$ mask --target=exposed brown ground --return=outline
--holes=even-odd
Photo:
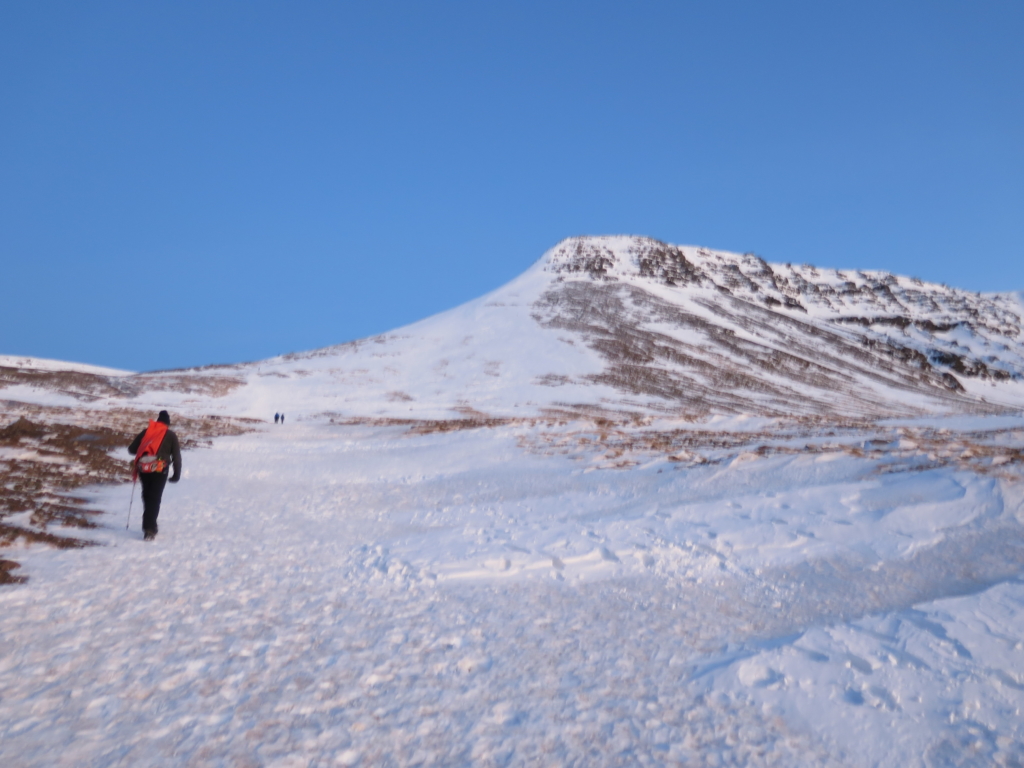
[[[1024,430],[1014,428],[959,431],[926,427],[878,425],[877,421],[818,417],[791,418],[774,422],[770,429],[745,431],[701,428],[695,419],[694,426],[664,428],[650,415],[606,412],[589,406],[567,406],[562,409],[549,409],[542,418],[494,417],[473,410],[456,419],[330,418],[332,424],[406,428],[407,435],[414,436],[479,429],[516,428],[519,447],[543,455],[566,455],[592,464],[595,469],[624,469],[660,459],[682,466],[725,463],[743,455],[752,457],[783,455],[838,453],[881,461],[888,460],[879,471],[918,471],[945,466],[1017,480],[1024,474]]]
[[[26,385],[70,396],[85,403],[111,398],[131,398],[143,392],[172,391],[214,397],[223,395],[242,385],[242,379],[222,373],[191,373],[174,371],[115,376],[110,376],[74,371],[52,371],[0,366],[0,387],[15,385]]]
[[[603,420],[546,426],[522,435],[520,442],[523,447],[537,453],[567,455],[590,464],[597,469],[623,469],[661,459],[683,466],[726,463],[744,455],[751,458],[784,455],[838,453],[882,462],[879,472],[918,471],[941,467],[952,467],[977,473],[1019,479],[1024,472],[1024,431],[1017,429],[978,430],[961,432],[921,427],[888,427],[866,422],[833,422],[806,419],[780,423],[768,431],[730,431],[687,428],[666,429],[646,428]]]
[[[100,511],[90,507],[87,499],[75,495],[75,491],[86,486],[126,483],[129,479],[131,458],[125,448],[154,414],[127,409],[101,410],[31,405],[13,401],[0,401],[0,547],[8,548],[16,543],[41,544],[61,548],[79,548],[92,545],[90,541],[73,532],[96,527],[95,517]],[[216,436],[243,433],[250,427],[247,421],[238,419],[194,419],[175,417],[173,427],[185,450],[203,445]],[[11,574],[19,565],[11,559],[0,558],[0,584],[23,582],[25,577]],[[16,524],[10,521],[16,514],[20,519]]]

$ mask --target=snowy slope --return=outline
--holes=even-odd
[[[1013,765],[1024,758],[1024,582],[1022,482],[1001,471],[976,473],[950,466],[922,469],[920,453],[859,456],[853,433],[821,450],[737,457],[686,468],[662,457],[625,471],[592,471],[588,457],[523,450],[543,441],[540,428],[520,425],[416,434],[394,426],[273,425],[186,455],[186,478],[166,492],[159,539],[150,545],[123,528],[129,488],[96,489],[93,501],[111,511],[108,525],[93,535],[106,546],[80,551],[20,550],[29,583],[0,590],[0,763],[19,766],[198,765],[635,765],[882,766]],[[1007,455],[1020,446],[1024,420],[980,421],[972,429]]]
[[[189,411],[240,415],[263,419],[280,410],[298,417],[450,418],[467,408],[489,416],[511,417],[544,414],[552,410],[702,417],[714,413],[858,418],[931,413],[995,413],[1024,406],[1024,338],[1020,329],[1024,308],[1017,294],[981,295],[880,272],[838,271],[767,263],[754,256],[672,246],[643,237],[572,238],[556,246],[519,278],[479,300],[393,332],[347,344],[248,364],[120,377],[81,377],[76,385],[85,399],[135,407],[164,405]],[[29,375],[0,375],[0,382],[32,386]]]

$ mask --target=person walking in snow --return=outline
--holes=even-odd
[[[277,424],[279,420],[279,414],[275,412],[274,419],[275,424]]]
[[[179,441],[175,433],[169,429],[170,421],[169,413],[165,410],[161,410],[156,421],[150,421],[148,428],[140,432],[128,448],[129,452],[135,455],[133,466],[133,481],[136,477],[141,481],[144,509],[142,526],[145,540],[153,540],[158,532],[157,522],[162,496],[168,477],[169,468],[172,463],[174,470],[169,479],[171,483],[178,483],[181,472],[181,458]]]

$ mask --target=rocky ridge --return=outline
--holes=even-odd
[[[1024,366],[1020,300],[1012,294],[983,295],[878,271],[827,270],[809,266],[770,264],[759,257],[669,245],[646,237],[569,238],[548,254],[544,268],[554,279],[536,306],[534,317],[542,325],[579,334],[609,363],[606,371],[593,379],[639,396],[651,395],[699,413],[750,412],[774,416],[812,414],[869,417],[939,411],[994,412],[1017,407]],[[986,392],[978,384],[994,386]]]

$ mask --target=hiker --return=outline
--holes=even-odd
[[[274,419],[275,424],[277,424],[279,420],[279,414],[275,412]]]
[[[133,466],[133,480],[138,477],[142,485],[142,499],[144,504],[143,523],[144,539],[149,541],[154,539],[158,531],[157,520],[163,491],[168,478],[168,471],[172,462],[174,467],[173,475],[169,479],[171,483],[176,483],[180,480],[181,466],[181,458],[179,442],[175,433],[169,429],[170,421],[169,413],[165,410],[161,410],[156,421],[150,421],[148,428],[140,432],[128,448],[129,452],[135,455]]]
[[[281,424],[283,424],[285,418],[283,413],[281,413],[280,416],[280,420]]]

